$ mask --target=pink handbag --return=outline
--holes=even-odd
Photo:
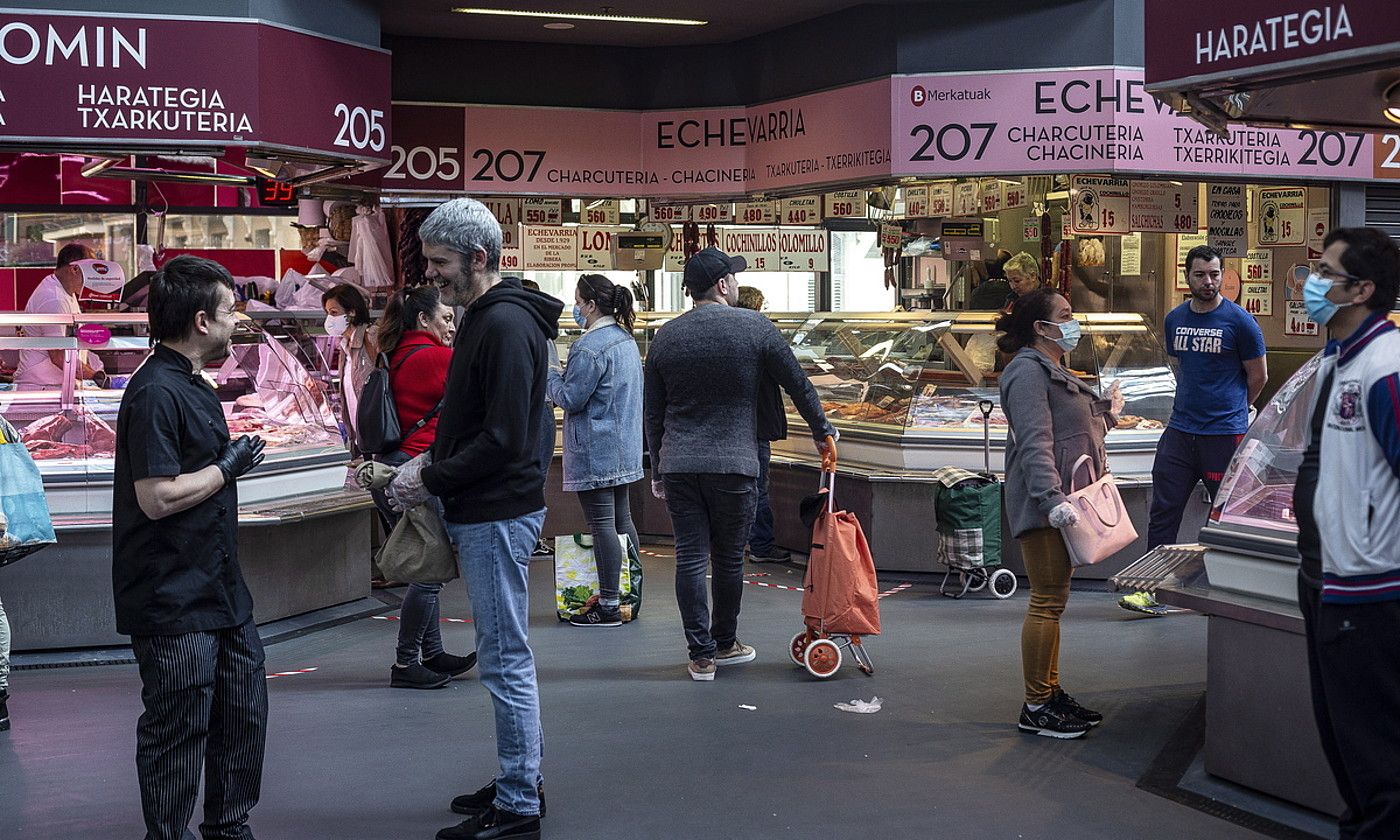
[[[1111,473],[1107,472],[1086,486],[1072,491],[1066,498],[1079,515],[1078,523],[1060,528],[1073,568],[1095,564],[1132,544],[1138,537]],[[1076,461],[1071,472],[1071,487],[1082,466],[1087,466],[1092,480],[1094,476],[1092,459],[1086,453]]]

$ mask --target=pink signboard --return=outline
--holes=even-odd
[[[1371,179],[1379,169],[1376,144],[1372,135],[1321,131],[1232,128],[1228,138],[1219,139],[1197,123],[1172,111],[1145,91],[1140,69],[1097,69],[910,76],[896,78],[892,89],[894,174],[920,176],[1045,173],[1151,173],[1197,176],[1244,176],[1322,179]]]
[[[84,144],[189,144],[284,147],[349,158],[375,160],[388,158],[390,54],[255,21],[111,14],[94,16],[56,12],[35,14],[0,12],[0,141]]]

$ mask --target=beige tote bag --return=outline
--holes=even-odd
[[[1087,467],[1092,483],[1069,493],[1066,500],[1075,508],[1079,518],[1078,523],[1060,528],[1073,567],[1096,564],[1132,544],[1138,536],[1110,471],[1095,479],[1092,459],[1086,453],[1076,461],[1071,472],[1071,487],[1083,466]]]

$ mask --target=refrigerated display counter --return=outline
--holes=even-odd
[[[112,483],[117,415],[126,381],[151,351],[145,314],[86,314],[78,316],[0,315],[0,357],[8,360],[25,351],[62,352],[66,385],[52,390],[25,390],[12,383],[0,383],[0,413],[14,425],[40,469],[59,544],[0,571],[17,647],[29,649],[115,645],[126,641],[115,633],[110,576]],[[320,365],[295,341],[279,339],[241,316],[228,358],[200,373],[221,398],[231,435],[257,434],[267,442],[265,462],[239,481],[240,560],[257,607],[255,618],[263,623],[368,596],[371,499],[360,490],[346,487],[348,456]],[[103,384],[77,378],[80,356],[100,357],[108,377]],[[61,327],[66,335],[31,336],[24,331],[30,326]]]

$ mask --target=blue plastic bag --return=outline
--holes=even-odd
[[[0,567],[57,542],[43,488],[42,476],[14,427],[5,419],[0,417],[0,510],[4,521],[0,523]]]

